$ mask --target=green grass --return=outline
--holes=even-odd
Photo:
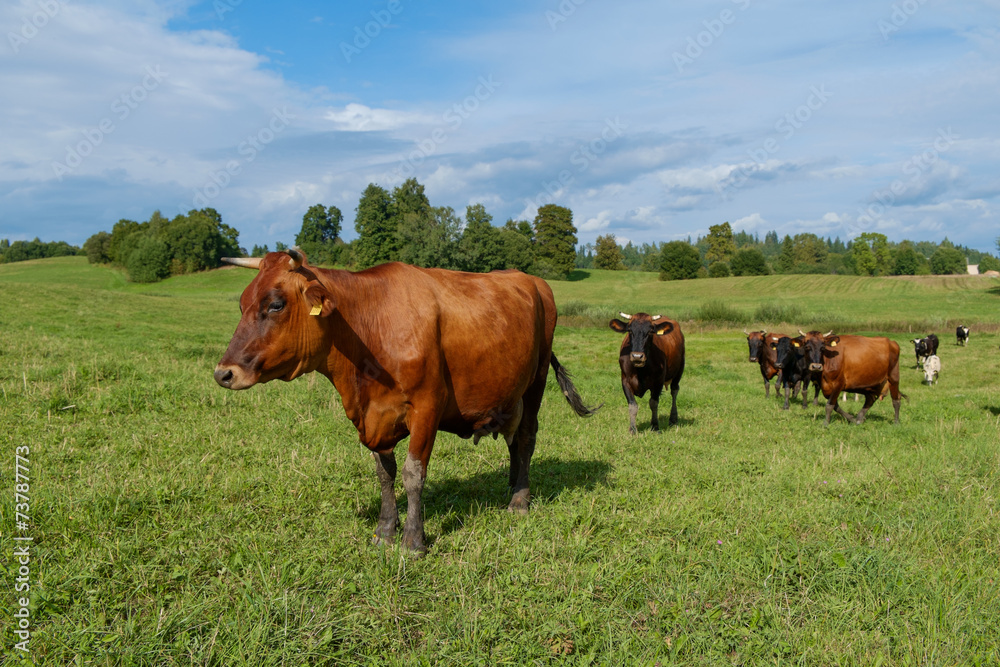
[[[368,544],[380,506],[374,468],[329,383],[319,375],[227,393],[210,376],[238,321],[237,296],[253,274],[233,268],[137,287],[76,257],[0,266],[0,423],[5,435],[0,568],[13,581],[13,447],[31,446],[32,654],[39,664],[152,665],[411,664],[671,664],[992,665],[1000,662],[1000,606],[998,504],[1000,393],[996,382],[998,281],[980,278],[888,279],[782,276],[661,283],[646,275],[593,271],[584,280],[553,284],[564,314],[554,347],[587,402],[607,404],[593,419],[575,418],[550,378],[532,470],[533,509],[527,518],[507,514],[507,454],[501,442],[438,436],[424,495],[429,554],[422,560]],[[790,327],[813,328],[820,313],[830,321],[859,323],[851,332],[888,332],[904,349],[902,424],[894,427],[888,402],[878,403],[860,428],[838,419],[824,429],[822,408],[780,410],[778,400],[766,401],[739,326],[691,318],[704,309],[755,316],[766,306],[773,318],[799,317]],[[645,400],[640,400],[640,435],[631,438],[617,368],[619,337],[606,327],[618,310],[658,312],[681,319],[687,341],[687,366],[679,397],[680,425],[651,433]],[[956,347],[951,331],[940,325],[942,372],[938,386],[920,385],[907,329],[959,320],[974,323],[969,347]],[[0,605],[0,641],[12,665],[14,594],[9,586]]]

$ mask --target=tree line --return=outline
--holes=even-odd
[[[343,215],[336,206],[313,205],[304,215],[302,227],[294,241],[314,264],[341,265],[356,269],[362,269],[389,261],[399,261],[419,266],[483,272],[501,269],[517,269],[551,279],[565,279],[575,266],[577,237],[571,209],[552,204],[540,207],[533,221],[508,219],[503,226],[493,225],[493,218],[480,203],[467,206],[463,219],[453,208],[432,206],[421,183],[412,177],[391,191],[372,183],[363,192],[356,209],[355,224],[357,238],[346,244],[340,237]],[[253,246],[250,256],[264,256],[270,249],[266,246]],[[286,246],[279,242],[274,249],[283,250]]]
[[[729,222],[709,226],[709,234],[694,241],[673,241],[663,243],[619,246],[613,234],[599,236],[593,245],[588,244],[578,249],[576,267],[621,270],[659,271],[662,280],[773,274],[837,274],[875,276],[902,275],[967,274],[967,264],[978,264],[981,272],[1000,269],[1000,259],[988,253],[953,244],[946,238],[940,243],[911,241],[891,242],[882,233],[866,232],[845,243],[839,239],[824,239],[808,232],[780,239],[775,231],[767,232],[763,240],[744,231],[734,233]]]
[[[31,241],[18,240],[11,243],[8,239],[0,239],[0,264],[62,256],[69,256],[82,254],[82,250],[78,247],[69,244],[63,241],[43,242],[37,237]]]
[[[205,208],[169,219],[156,210],[145,223],[122,218],[113,226],[111,232],[101,231],[88,238],[82,247],[90,263],[110,264],[125,270],[132,282],[154,282],[170,276],[195,272],[219,266],[221,257],[245,254],[238,245],[238,231],[222,222],[221,216],[214,208]]]

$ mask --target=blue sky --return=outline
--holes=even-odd
[[[21,0],[0,6],[0,86],[6,91],[0,113],[0,237],[77,242],[123,218],[145,220],[157,208],[167,216],[208,205],[241,232],[241,245],[291,243],[310,204],[336,205],[345,215],[344,237],[354,238],[353,219],[360,193],[372,181],[390,189],[413,175],[437,207],[483,203],[499,225],[509,218],[531,219],[542,203],[569,206],[583,244],[606,232],[638,243],[697,237],[722,220],[748,232],[812,233],[846,239],[865,231],[883,232],[892,240],[950,240],[995,254],[1000,187],[998,110],[1000,103],[1000,0],[948,3],[926,0],[807,3],[778,0],[724,0],[684,3],[565,0],[475,3],[402,0],[342,3],[298,2],[280,6],[255,0],[169,1]]]

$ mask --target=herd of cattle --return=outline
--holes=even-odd
[[[567,402],[578,416],[589,416],[599,409],[585,405],[552,349],[557,314],[552,289],[541,279],[515,271],[474,274],[389,263],[356,273],[312,267],[295,248],[257,258],[224,258],[227,262],[259,271],[240,297],[241,320],[213,377],[222,388],[241,389],[276,379],[288,381],[314,370],[326,376],[335,387],[362,443],[372,452],[381,489],[381,507],[373,542],[393,543],[399,523],[394,486],[397,469],[393,448],[409,436],[402,476],[408,505],[401,545],[417,553],[426,552],[421,499],[428,463],[438,430],[466,437],[503,436],[510,455],[511,512],[526,513],[530,504],[529,469],[538,430],[538,415],[550,365]],[[899,344],[884,338],[799,332],[797,337],[760,331],[747,334],[751,360],[759,363],[768,397],[772,377],[784,388],[787,409],[789,388],[801,389],[805,408],[809,382],[827,398],[826,424],[834,410],[851,420],[837,402],[843,392],[865,395],[865,404],[855,420],[860,424],[874,402],[889,392],[899,422]],[[629,431],[636,433],[637,399],[650,392],[651,428],[658,431],[658,399],[669,384],[671,396],[670,424],[677,424],[677,395],[686,357],[680,323],[660,315],[622,313],[609,326],[624,335],[619,354],[622,387],[629,407]],[[936,335],[914,341],[919,362],[936,373],[940,370]],[[969,330],[959,326],[958,341],[967,343]]]

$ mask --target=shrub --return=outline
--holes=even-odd
[[[728,264],[722,261],[716,261],[709,266],[708,273],[709,277],[713,278],[728,277],[730,276],[730,268]]]
[[[702,268],[700,256],[697,249],[687,242],[681,241],[673,241],[664,245],[661,252],[661,261],[660,280],[677,280],[692,279],[698,277],[698,270]]]
[[[154,237],[145,236],[140,239],[127,259],[126,267],[131,281],[143,283],[155,282],[170,275],[171,267],[171,256],[167,245]]]
[[[768,275],[769,271],[765,257],[760,251],[754,248],[743,248],[736,252],[731,261],[730,266],[733,275],[740,276]]]

